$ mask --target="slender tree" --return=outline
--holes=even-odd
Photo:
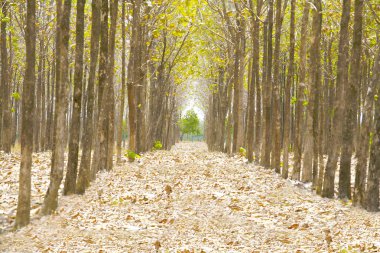
[[[121,161],[121,150],[123,131],[123,119],[125,103],[126,85],[126,36],[125,15],[125,1],[122,1],[122,11],[121,18],[122,28],[121,26],[122,32],[122,51],[121,55],[122,59],[121,80],[122,84],[121,85],[120,103],[119,112],[117,126],[117,162],[120,163]]]
[[[17,210],[15,228],[20,228],[27,225],[30,221],[31,187],[31,175],[33,140],[33,117],[34,97],[27,94],[33,94],[35,90],[35,72],[36,50],[36,4],[35,0],[28,0],[27,5],[26,26],[25,33],[26,55],[26,63],[25,76],[23,86],[22,109],[21,145],[21,161],[19,179],[19,189]]]
[[[373,138],[370,153],[369,166],[368,171],[367,184],[367,188],[365,202],[365,206],[367,210],[372,212],[379,211],[379,201],[380,163],[380,100],[378,96],[375,99],[374,124]],[[380,60],[380,49],[377,51],[379,52],[376,61],[376,66],[374,74],[373,81],[375,81],[375,91],[380,92],[379,70]]]
[[[69,36],[71,5],[71,0],[64,0],[64,4],[62,4],[62,0],[57,0],[57,35],[56,58],[56,86],[55,117],[54,132],[53,137],[54,145],[52,155],[52,164],[50,178],[50,183],[44,201],[42,209],[42,214],[50,214],[55,211],[58,205],[58,191],[63,177],[64,161],[64,152],[66,141],[65,128],[66,124],[67,100],[67,90],[69,85],[68,74],[69,64],[68,60],[69,46]]]
[[[334,192],[335,174],[337,166],[337,162],[340,152],[340,147],[342,131],[342,125],[344,105],[344,84],[348,82],[348,63],[349,41],[349,27],[351,0],[343,0],[340,28],[339,51],[337,65],[336,98],[334,104],[334,112],[332,134],[332,138],[325,170],[322,192],[322,196],[331,198],[334,197]]]
[[[12,139],[12,127],[11,104],[11,85],[9,73],[8,57],[7,38],[7,19],[3,18],[1,20],[1,35],[0,39],[1,49],[1,85],[3,89],[3,95],[2,107],[3,111],[2,126],[2,144],[3,150],[7,153],[11,153]],[[2,13],[3,17],[7,17],[8,13],[9,3],[8,1],[1,1]]]
[[[283,147],[284,145],[283,163],[282,178],[288,178],[289,161],[290,129],[290,121],[291,117],[290,110],[290,106],[291,100],[290,102],[291,89],[294,78],[294,70],[295,48],[295,18],[296,4],[296,0],[291,0],[291,6],[290,29],[290,37],[289,60],[288,71],[287,75],[285,91],[285,99],[284,106],[285,104],[284,113],[284,140]]]
[[[353,40],[351,55],[350,78],[345,94],[345,108],[342,141],[342,151],[340,163],[339,178],[339,198],[345,199],[343,198],[351,199],[351,160],[353,152],[353,146],[354,132],[356,125],[357,103],[358,88],[360,85],[360,73],[362,34],[363,10],[364,0],[355,0],[355,6]]]
[[[306,67],[307,45],[308,31],[308,27],[310,8],[310,3],[306,1],[304,6],[301,26],[301,39],[299,56],[300,60],[299,65],[299,81],[297,85],[296,98],[296,107],[295,112],[296,116],[295,123],[295,143],[294,166],[292,174],[292,179],[296,180],[300,179],[301,170],[302,152],[302,129],[303,115],[304,93],[306,78]]]
[[[83,141],[83,148],[76,189],[76,193],[83,194],[88,186],[92,177],[91,169],[91,152],[93,145],[93,126],[94,114],[95,92],[95,85],[96,71],[98,59],[99,51],[100,25],[100,14],[101,0],[92,0],[92,21],[91,30],[90,53],[90,65],[88,81],[87,94],[87,100],[86,107],[87,117],[84,124]]]
[[[76,38],[75,61],[74,84],[73,104],[73,108],[71,122],[69,145],[69,151],[68,158],[67,169],[64,188],[64,194],[67,195],[74,194],[76,190],[77,169],[78,165],[78,159],[80,130],[81,118],[80,118],[82,102],[83,73],[83,63],[84,41],[84,14],[85,0],[78,0],[77,3]]]

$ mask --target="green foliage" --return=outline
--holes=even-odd
[[[128,160],[132,162],[137,158],[141,158],[141,156],[140,156],[133,151],[130,150],[129,149],[125,155],[128,159]]]
[[[12,92],[12,99],[13,97],[15,101],[19,101],[21,97],[19,93],[18,92],[14,92],[13,94]]]
[[[241,147],[240,146],[239,151],[240,156],[245,157],[247,156],[247,152],[245,148]]]
[[[193,134],[197,135],[201,133],[200,128],[200,124],[199,119],[197,115],[193,109],[187,111],[184,117],[180,120],[179,124],[182,134]]]
[[[153,150],[161,150],[163,146],[161,142],[158,140],[157,139],[154,143],[153,148]]]

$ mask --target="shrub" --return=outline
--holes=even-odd
[[[161,142],[158,140],[156,141],[155,141],[153,146],[153,150],[161,150],[163,146]]]

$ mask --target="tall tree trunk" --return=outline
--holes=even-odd
[[[257,18],[261,15],[262,5],[262,0],[257,0],[257,16],[254,21],[254,28],[256,32],[256,36],[254,36],[253,43],[254,48],[253,51],[253,71],[255,72],[256,84],[256,97],[255,130],[255,159],[258,163],[259,159],[260,161],[259,156],[261,151],[260,147],[261,145],[262,123],[262,91],[260,79],[260,65],[259,60],[260,62],[260,20]]]
[[[69,145],[69,151],[68,158],[67,169],[64,188],[64,195],[74,194],[76,190],[77,169],[78,165],[79,139],[81,119],[80,116],[81,112],[82,100],[83,74],[83,63],[84,41],[84,14],[85,0],[77,0],[77,9],[76,32],[75,66],[74,81],[73,108],[71,122]]]
[[[117,127],[118,128],[117,135],[117,163],[121,163],[121,149],[123,133],[123,119],[125,103],[126,83],[126,72],[125,74],[126,66],[126,47],[125,28],[126,30],[125,23],[125,1],[122,1],[122,15],[121,19],[122,25],[122,56],[121,54],[122,60],[121,80],[122,84],[120,98],[120,105],[118,118]]]
[[[22,101],[22,117],[21,140],[21,161],[19,179],[19,187],[17,211],[15,227],[20,228],[29,224],[30,220],[31,188],[31,172],[32,160],[33,138],[33,118],[34,96],[29,96],[25,94],[33,94],[35,90],[35,71],[36,49],[36,5],[35,0],[28,0],[27,3],[26,29],[25,30],[26,58],[26,65],[23,89],[23,93],[24,95]]]
[[[133,4],[133,11],[131,43],[130,51],[130,55],[128,67],[128,78],[127,87],[128,99],[128,103],[129,135],[129,142],[128,149],[132,151],[136,151],[136,134],[137,120],[136,88],[138,75],[138,71],[141,66],[136,66],[137,62],[138,52],[139,49],[138,44],[138,40],[142,38],[140,38],[140,16],[141,0],[136,0]]]
[[[372,111],[373,113],[374,96],[376,85],[379,86],[380,80],[380,49],[379,47],[373,70],[373,75],[368,87],[365,99],[364,104],[362,115],[362,125],[360,129],[360,136],[358,146],[357,155],[357,162],[355,170],[355,182],[353,198],[353,204],[356,205],[360,204],[361,206],[365,207],[365,196],[367,172],[367,162],[368,158],[370,137],[371,125]]]
[[[264,136],[261,160],[261,164],[266,167],[270,167],[271,143],[270,144],[271,132],[271,101],[272,79],[272,54],[273,50],[272,43],[273,21],[273,0],[269,0],[269,8],[267,18],[264,24],[264,56],[263,58],[264,64],[263,79],[265,80],[264,92],[264,99],[263,103],[264,115],[264,122],[265,126],[264,131]]]
[[[107,160],[108,152],[107,148],[108,140],[107,141],[108,134],[109,122],[108,117],[107,106],[110,90],[109,74],[108,70],[110,61],[109,60],[109,27],[108,23],[109,11],[109,0],[102,0],[101,16],[100,37],[100,47],[99,70],[99,80],[98,103],[98,123],[97,121],[98,129],[97,128],[98,137],[99,153],[94,152],[94,156],[100,157],[98,160],[93,159],[93,166],[96,171],[107,170]]]
[[[11,153],[12,139],[12,127],[11,94],[11,84],[9,76],[8,54],[7,47],[7,21],[3,18],[1,22],[1,67],[1,86],[3,86],[3,96],[2,107],[3,111],[2,134],[2,144],[3,150],[7,153]],[[8,8],[9,4],[8,1],[2,1],[2,13],[3,17],[6,17],[8,13]]]
[[[44,201],[42,209],[42,214],[50,214],[55,211],[58,205],[58,191],[63,177],[64,163],[64,154],[66,138],[65,131],[67,107],[68,103],[67,98],[67,89],[69,85],[68,74],[69,62],[68,64],[69,42],[69,36],[71,5],[71,0],[64,0],[64,4],[62,6],[62,0],[57,0],[57,47],[56,51],[57,55],[56,72],[56,84],[57,88],[56,93],[56,105],[54,131],[54,140],[52,156],[52,164],[50,178],[50,183]]]
[[[115,45],[116,31],[118,11],[118,0],[112,0],[110,4],[111,8],[110,9],[110,17],[111,23],[110,27],[109,44],[109,64],[108,75],[109,89],[106,108],[107,110],[108,123],[107,146],[107,156],[106,167],[107,171],[112,170],[113,162],[113,155],[115,139],[115,102],[114,79],[115,53]]]
[[[380,184],[379,186],[380,178],[380,100],[378,97],[375,101],[374,124],[373,140],[372,142],[369,163],[367,183],[366,202],[366,210],[373,212],[379,211],[379,192]],[[380,89],[380,83],[378,80],[376,89],[378,93]]]
[[[38,69],[37,73],[38,77],[36,84],[35,98],[36,98],[34,110],[35,110],[34,117],[35,115],[34,121],[35,119],[34,126],[34,141],[33,148],[34,152],[39,152],[40,150],[41,126],[41,116],[42,94],[42,80],[43,64],[44,44],[44,40],[42,34],[40,34],[39,39],[40,40],[39,47],[39,52]]]
[[[237,30],[234,41],[235,45],[235,52],[234,59],[235,63],[234,70],[234,90],[233,113],[234,120],[233,135],[233,142],[232,151],[233,153],[238,152],[239,148],[243,146],[244,139],[243,110],[242,103],[243,97],[243,86],[242,77],[244,77],[244,43],[245,37],[243,20],[241,17],[237,19]]]
[[[360,72],[361,54],[362,32],[363,12],[364,0],[355,0],[355,6],[353,40],[351,58],[350,77],[349,84],[345,92],[345,102],[346,102],[343,128],[342,151],[340,163],[339,180],[339,198],[345,199],[343,198],[351,199],[351,161],[353,150],[353,143],[354,131],[356,127],[357,101],[358,88],[360,85]]]
[[[310,4],[306,0],[303,12],[301,28],[301,38],[299,58],[300,58],[299,69],[299,81],[297,85],[297,94],[295,114],[295,144],[294,151],[295,149],[294,160],[294,166],[291,178],[294,180],[300,180],[301,169],[302,151],[302,125],[304,114],[303,105],[304,107],[304,91],[306,84],[306,62],[307,50],[308,28],[310,8]]]
[[[291,89],[294,78],[294,69],[295,47],[295,18],[296,4],[296,0],[291,0],[291,6],[290,29],[290,38],[289,59],[289,63],[286,84],[285,89],[285,93],[284,124],[284,147],[283,164],[282,177],[286,179],[289,173],[288,171],[289,165],[289,149],[290,141],[289,143],[290,133],[290,122],[291,118],[290,107],[291,103],[290,98]]]
[[[328,155],[328,159],[326,165],[322,192],[322,196],[332,198],[334,197],[335,176],[337,165],[337,161],[339,156],[341,143],[342,127],[344,104],[344,87],[348,80],[348,63],[349,41],[349,30],[350,10],[351,0],[344,0],[343,3],[342,14],[340,28],[339,55],[338,53],[337,71],[336,92],[336,98],[334,104],[334,113],[332,135],[331,143]]]
[[[247,135],[247,156],[249,163],[253,162],[254,136],[255,130],[254,132],[255,106],[255,91],[256,79],[255,75],[256,73],[254,68],[256,67],[254,64],[257,59],[255,59],[256,54],[255,54],[254,50],[258,50],[255,44],[256,41],[255,37],[258,37],[258,32],[255,25],[256,18],[253,14],[252,19],[252,23],[253,27],[252,32],[252,45],[253,49],[252,56],[252,61],[250,64],[249,70],[248,93],[248,100],[247,105],[248,103],[247,114],[248,112],[247,121],[247,129],[246,127]],[[250,0],[250,6],[253,12],[253,4],[252,0]]]
[[[99,50],[100,26],[100,14],[101,0],[92,0],[92,20],[90,50],[90,66],[88,83],[87,92],[87,101],[86,105],[87,117],[85,121],[84,127],[83,140],[83,148],[76,190],[77,194],[84,194],[85,190],[89,185],[92,176],[90,172],[91,162],[91,152],[93,144],[93,135],[94,131],[93,127],[95,99],[95,81]]]
[[[280,73],[280,66],[281,62],[280,55],[281,31],[282,25],[282,16],[281,12],[282,6],[282,0],[276,0],[276,22],[275,37],[274,60],[274,78],[272,94],[273,96],[273,105],[272,110],[273,122],[272,127],[274,128],[272,132],[274,133],[273,140],[273,147],[274,149],[272,153],[271,166],[277,173],[281,173],[281,135],[280,120],[281,122],[280,113],[280,80],[281,82]]]
[[[318,120],[319,98],[320,74],[320,42],[322,22],[322,5],[319,0],[315,0],[313,3],[316,9],[313,8],[312,35],[311,33],[312,40],[310,48],[309,78],[307,93],[308,99],[307,103],[306,124],[305,148],[304,152],[302,180],[304,182],[313,182],[313,186],[317,185],[318,161]]]

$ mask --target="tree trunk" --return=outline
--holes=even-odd
[[[264,122],[265,126],[264,131],[264,136],[262,148],[261,163],[264,167],[270,167],[271,143],[270,144],[271,132],[271,101],[272,79],[272,54],[273,50],[272,45],[273,19],[273,0],[269,0],[269,8],[267,18],[264,24],[264,51],[263,62],[264,60],[263,69],[264,67],[263,76],[264,81],[265,79],[264,93],[264,99],[263,103],[264,115]]]
[[[351,199],[351,161],[353,150],[353,143],[354,131],[356,127],[357,99],[358,88],[360,85],[360,72],[361,54],[362,32],[363,12],[364,0],[355,0],[355,6],[353,40],[351,57],[350,78],[347,89],[345,91],[345,102],[346,102],[344,119],[342,139],[342,151],[340,163],[339,180],[339,198],[346,199]],[[364,149],[364,147],[359,147]]]
[[[367,185],[366,200],[366,209],[371,212],[379,211],[379,190],[380,184],[379,186],[380,176],[380,100],[378,97],[375,101],[374,124],[374,128],[373,139],[371,147],[369,166],[368,173]],[[379,81],[378,80],[375,90],[379,91],[380,87]]]
[[[304,93],[306,78],[306,64],[307,48],[308,32],[308,28],[310,8],[310,4],[306,0],[303,12],[301,28],[301,38],[299,58],[300,58],[299,79],[297,87],[297,94],[295,114],[295,144],[294,151],[295,149],[294,158],[294,166],[291,178],[294,180],[300,180],[301,169],[302,151],[302,124],[304,116],[304,112],[303,108],[304,104]]]
[[[3,150],[7,153],[11,153],[12,139],[12,127],[11,94],[11,83],[9,77],[8,53],[7,48],[7,22],[2,19],[1,24],[1,69],[1,84],[4,93],[2,94],[3,98],[2,105],[3,112],[2,133],[2,146]],[[8,13],[8,8],[9,4],[8,1],[2,1],[2,13],[3,17],[6,17]]]
[[[367,162],[369,150],[370,135],[371,129],[371,121],[373,109],[374,97],[374,90],[380,81],[380,49],[379,47],[373,70],[373,75],[368,87],[366,95],[364,102],[364,106],[362,114],[362,125],[360,129],[360,136],[359,140],[358,147],[360,147],[357,151],[357,164],[355,170],[355,182],[353,198],[353,204],[356,205],[360,204],[361,206],[365,207],[365,196],[367,172]]]
[[[291,103],[290,98],[291,89],[294,77],[295,40],[295,18],[296,4],[296,0],[291,0],[291,6],[290,29],[290,38],[289,59],[289,63],[286,83],[285,90],[285,100],[284,105],[285,103],[284,114],[284,148],[283,163],[282,178],[288,178],[289,158],[289,148],[290,142],[289,144],[290,132],[290,118],[291,120],[290,107]]]
[[[118,129],[117,134],[117,163],[121,163],[121,148],[123,133],[123,119],[125,103],[126,83],[125,69],[126,67],[126,52],[125,23],[125,1],[122,1],[122,15],[121,19],[122,25],[122,56],[121,54],[122,60],[122,67],[121,74],[122,84],[120,98],[120,105],[117,126]]]
[[[109,44],[109,58],[108,81],[108,85],[109,89],[106,107],[107,111],[108,122],[107,145],[107,155],[106,168],[108,171],[112,170],[113,164],[113,155],[115,139],[115,102],[114,79],[115,53],[115,42],[117,21],[118,9],[118,0],[113,0],[110,4],[111,8],[110,9],[110,17],[111,23],[110,27]]]
[[[25,94],[33,94],[35,90],[35,71],[36,49],[36,5],[35,0],[28,0],[27,3],[26,29],[25,30],[26,58],[26,65],[23,89],[23,93],[24,95],[22,101],[22,117],[21,140],[21,161],[19,179],[19,189],[17,210],[15,227],[20,228],[29,224],[30,220],[31,188],[31,172],[32,160],[33,138],[33,118],[34,96],[28,96]]]
[[[275,38],[274,61],[274,78],[272,94],[273,98],[273,103],[272,112],[273,122],[272,127],[274,128],[272,132],[274,133],[273,140],[273,147],[274,149],[272,153],[271,166],[277,173],[281,173],[281,133],[280,120],[281,122],[280,113],[280,80],[281,82],[280,73],[280,66],[281,62],[280,57],[281,30],[282,26],[282,16],[281,12],[282,6],[282,0],[276,0],[276,21]]]
[[[83,76],[83,63],[84,41],[84,14],[85,0],[77,0],[77,9],[76,32],[75,66],[74,81],[73,108],[71,122],[69,145],[69,150],[66,175],[64,189],[64,195],[74,194],[76,190],[77,169],[78,165],[79,140],[81,119],[80,114],[81,114],[82,98]]]
[[[137,77],[138,79],[136,71],[138,71],[141,66],[136,66],[137,62],[135,58],[138,57],[138,51],[139,49],[138,44],[138,40],[142,38],[140,38],[140,16],[141,0],[136,0],[133,4],[133,9],[132,32],[131,38],[130,57],[128,67],[128,80],[127,84],[128,102],[128,110],[129,128],[129,142],[128,149],[132,151],[136,151],[136,132],[137,114],[136,93]]]
[[[242,147],[244,139],[243,116],[242,100],[243,90],[243,84],[241,81],[241,75],[244,75],[244,62],[241,61],[242,55],[244,55],[243,48],[243,36],[245,36],[243,28],[242,20],[240,18],[237,23],[238,30],[235,35],[235,52],[234,59],[235,63],[234,70],[234,90],[233,113],[234,120],[233,135],[233,142],[232,151],[233,153],[238,152],[239,148]]]
[[[260,21],[257,17],[261,16],[262,5],[262,1],[260,0],[257,3],[257,16],[254,21],[254,28],[256,32],[256,36],[254,36],[253,41],[253,71],[255,72],[256,84],[256,96],[255,129],[255,159],[258,163],[259,159],[261,150],[260,148],[261,144],[262,124],[262,91],[260,79],[260,62],[259,64],[260,58]]]
[[[348,80],[348,62],[349,40],[349,30],[350,10],[351,0],[344,0],[343,3],[342,14],[340,28],[339,55],[338,56],[337,69],[336,96],[334,104],[334,113],[332,133],[332,137],[325,170],[322,194],[323,197],[334,198],[335,175],[340,149],[342,130],[342,125],[344,105],[344,87]]]
[[[85,190],[89,185],[92,175],[90,168],[91,166],[91,152],[93,144],[93,138],[94,128],[93,130],[95,95],[95,84],[96,70],[98,59],[99,49],[100,27],[100,14],[101,0],[93,0],[92,3],[92,20],[90,54],[90,66],[88,83],[87,92],[87,101],[86,105],[87,117],[85,121],[84,127],[83,140],[83,147],[81,161],[76,189],[77,194],[84,194]]]
[[[55,211],[58,205],[58,191],[63,177],[64,161],[64,155],[66,135],[65,133],[67,106],[68,103],[67,98],[67,89],[69,85],[68,74],[68,69],[69,65],[68,61],[69,45],[69,36],[71,5],[71,0],[65,0],[62,6],[62,0],[57,0],[57,48],[56,55],[57,60],[56,67],[56,84],[57,88],[56,93],[56,99],[54,133],[54,140],[52,156],[52,164],[50,178],[50,183],[44,201],[42,209],[42,215],[50,214]]]
[[[107,170],[107,161],[108,151],[107,147],[108,143],[108,135],[109,121],[107,109],[108,102],[110,91],[110,85],[109,78],[108,74],[110,61],[109,56],[109,27],[108,23],[109,1],[107,0],[102,0],[101,15],[100,38],[100,47],[99,70],[99,77],[98,104],[98,120],[97,124],[98,126],[97,133],[98,137],[99,153],[93,153],[100,158],[97,160],[93,160],[94,162],[93,166],[96,171]]]

